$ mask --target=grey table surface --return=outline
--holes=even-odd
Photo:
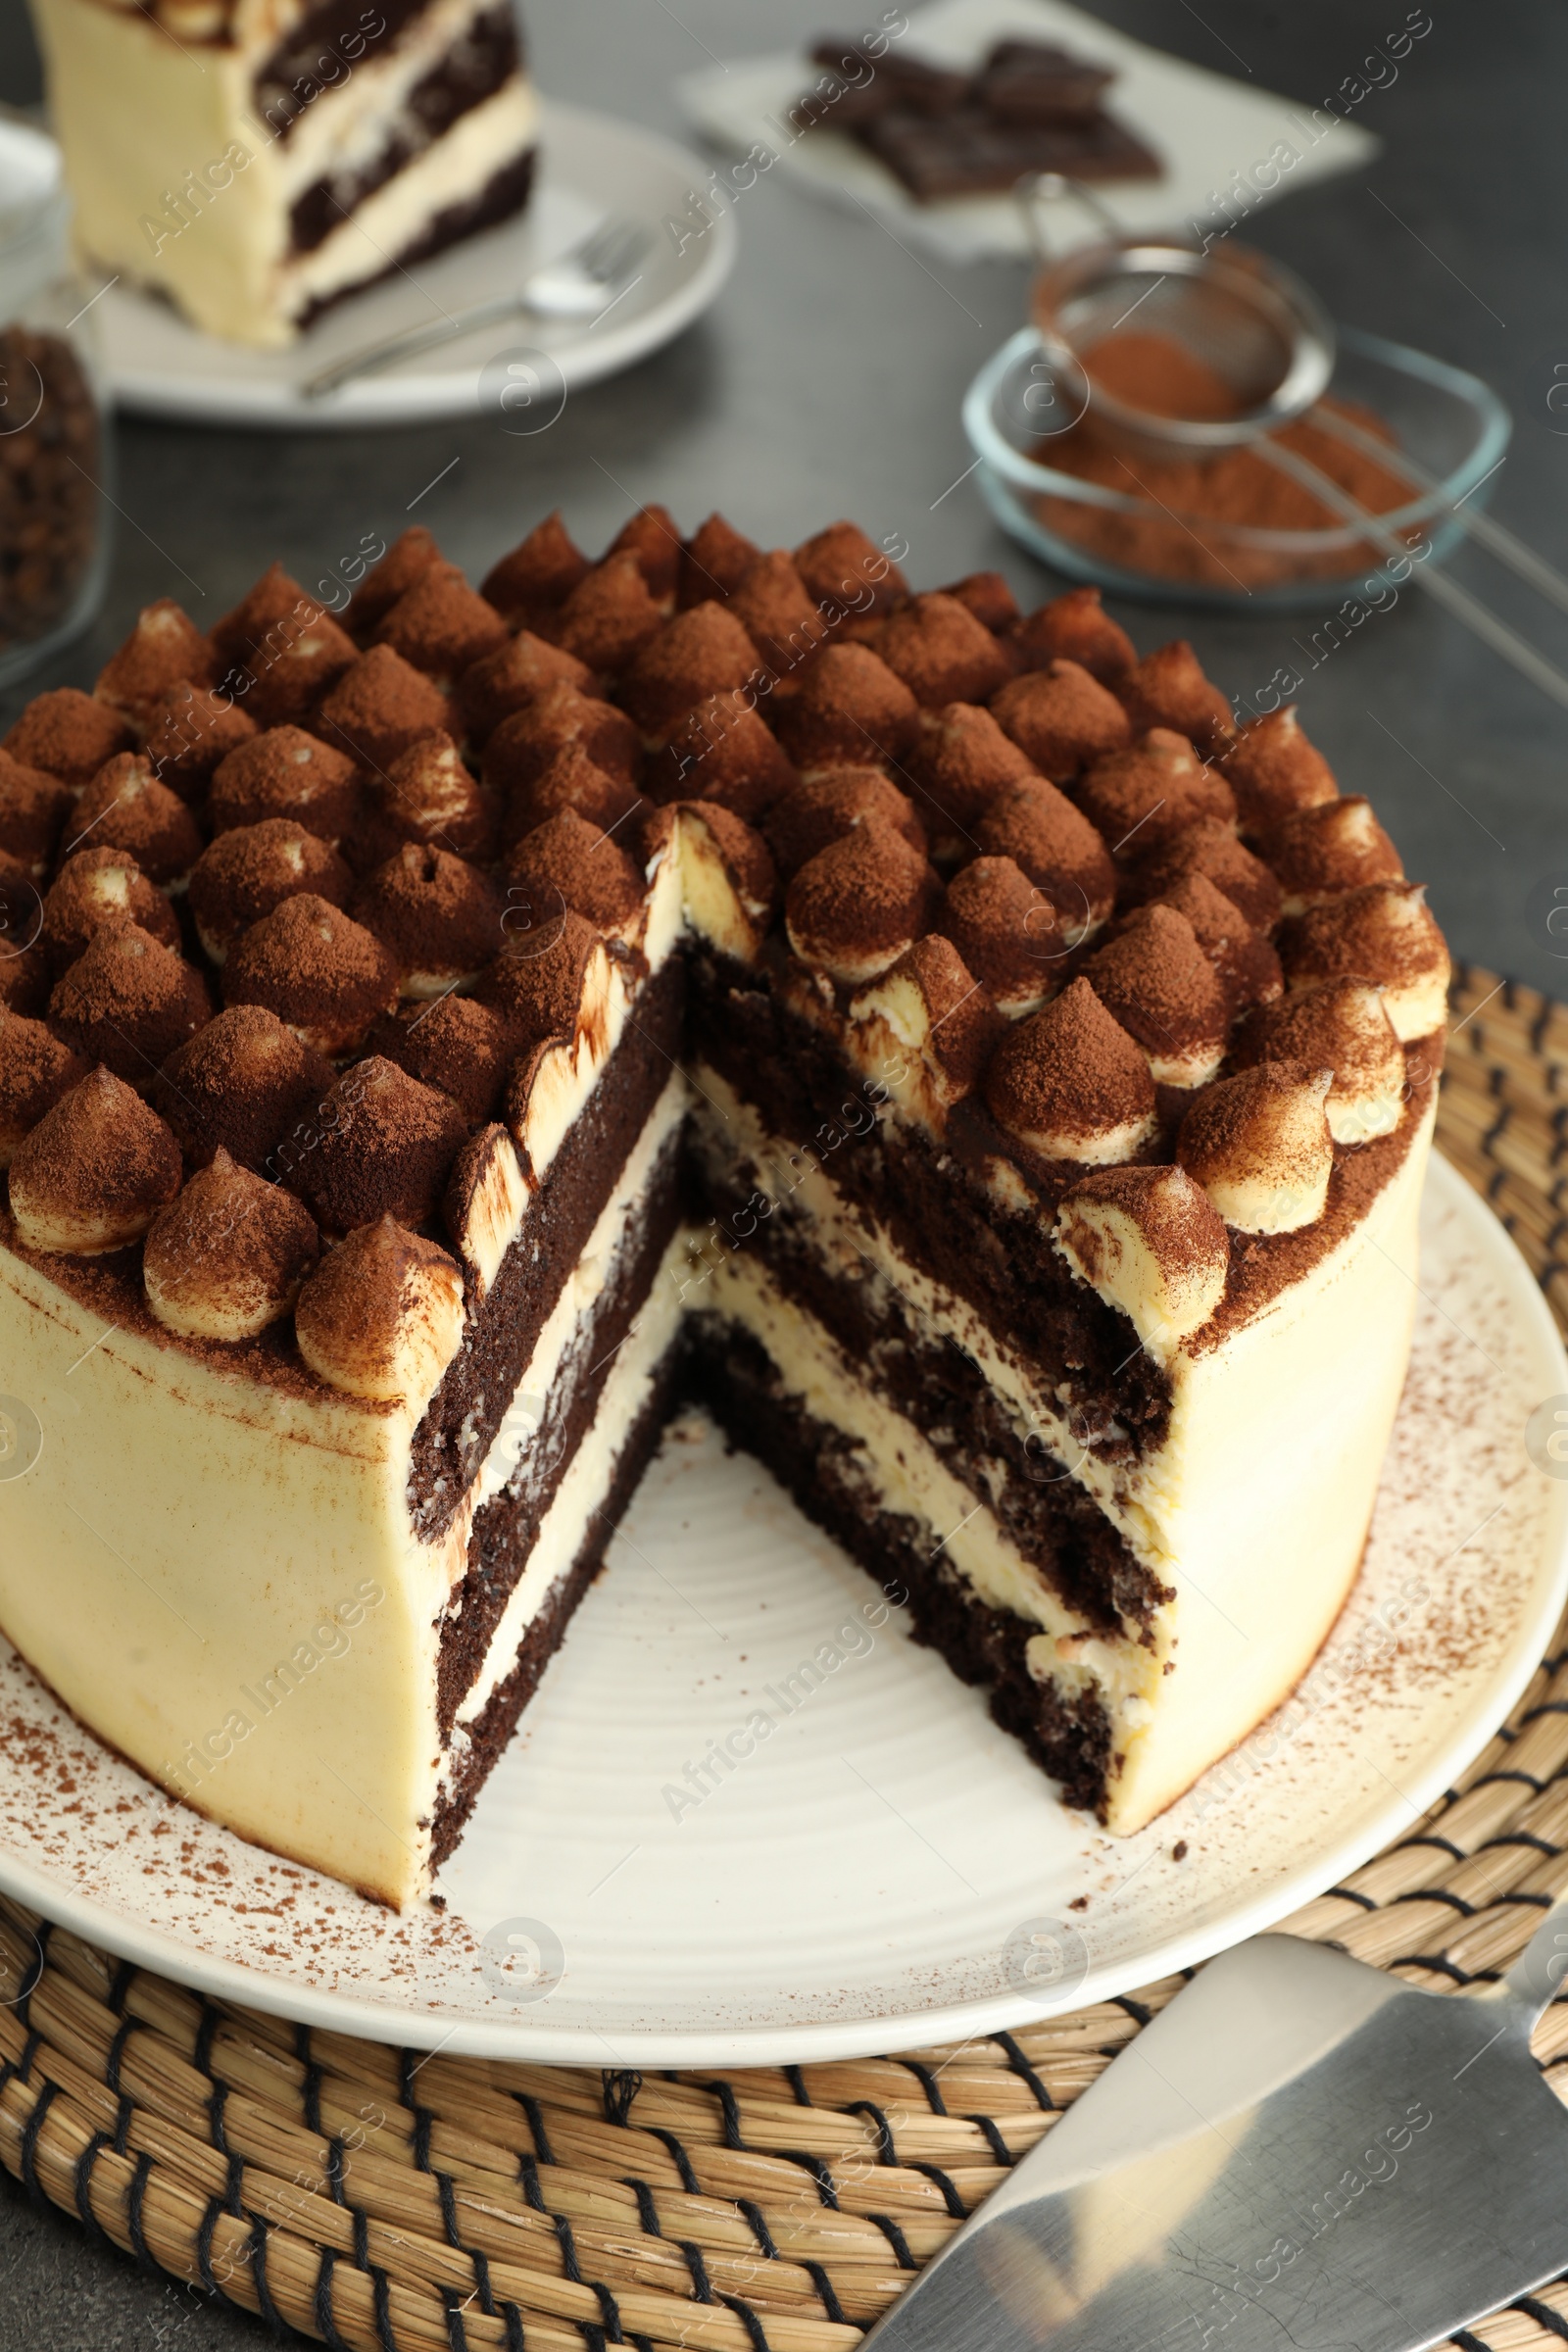
[[[145,601],[173,592],[205,626],[276,556],[306,578],[371,530],[392,538],[412,511],[475,573],[556,504],[590,551],[605,544],[637,503],[663,500],[688,529],[716,506],[762,545],[791,544],[840,514],[907,538],[917,586],[996,566],[1030,605],[1061,586],[1000,533],[966,481],[958,400],[978,365],[1021,319],[1022,265],[947,269],[913,257],[873,221],[828,207],[771,174],[744,199],[740,264],[712,312],[667,350],[616,380],[575,395],[548,434],[513,439],[485,420],[283,437],[125,418],[119,428],[119,499],[124,514],[103,618],[41,683],[87,683]],[[1493,510],[1552,562],[1568,569],[1568,417],[1547,406],[1558,368],[1568,376],[1568,150],[1560,132],[1568,20],[1553,0],[1509,0],[1487,10],[1431,0],[1432,30],[1357,115],[1385,143],[1371,169],[1291,196],[1255,216],[1248,233],[1317,285],[1337,315],[1470,368],[1497,389],[1517,419]],[[1527,903],[1543,876],[1568,876],[1568,718],[1445,614],[1409,592],[1314,667],[1300,696],[1303,720],[1348,790],[1371,792],[1460,955],[1566,994],[1568,972]],[[679,74],[859,20],[813,0],[531,0],[535,74],[552,93],[678,132],[671,83]],[[135,2272],[53,2212],[37,2213],[0,2172],[0,2352],[170,2347],[188,2352],[261,2338],[256,2323]],[[1323,102],[1405,16],[1404,0],[1318,0],[1311,10],[1237,0],[1089,0],[1098,15],[1148,41],[1303,101]],[[1301,659],[1322,614],[1213,616],[1150,606],[1118,612],[1143,646],[1184,633],[1226,690],[1248,691]],[[1568,625],[1473,550],[1455,571],[1568,665]],[[0,99],[35,99],[38,71],[19,0],[0,5]]]

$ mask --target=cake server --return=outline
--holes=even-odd
[[[631,220],[612,217],[506,294],[354,351],[305,381],[301,389],[306,398],[321,398],[350,380],[377,371],[475,329],[527,312],[557,319],[591,319],[603,311],[610,297],[630,282],[632,270],[652,240],[646,225]]]
[[[869,2332],[873,2352],[1415,2352],[1568,2270],[1568,2115],[1530,2056],[1530,2032],[1568,1971],[1568,1900],[1555,1905],[1506,1979],[1466,1995],[1430,1993],[1330,1949],[1282,1935],[1261,1936],[1210,1963],[1122,2052]]]

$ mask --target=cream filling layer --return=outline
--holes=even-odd
[[[1170,1355],[1171,1411],[1166,1442],[1128,1467],[1111,1469],[1072,1443],[1061,1401],[951,1293],[907,1263],[882,1229],[850,1211],[821,1165],[765,1135],[760,1118],[706,1065],[697,1071],[696,1134],[728,1172],[750,1154],[776,1196],[808,1221],[822,1259],[850,1283],[866,1281],[868,1261],[920,1324],[964,1348],[1016,1414],[1020,1434],[1037,1431],[1175,1597],[1154,1612],[1148,1719],[1121,1712],[1131,1736],[1110,1791],[1107,1827],[1126,1835],[1158,1813],[1288,1695],[1315,1656],[1355,1577],[1408,1357],[1417,1283],[1417,1220],[1435,1104],[1402,1162],[1345,1240],[1219,1346]],[[1030,1663],[1043,1676],[1099,1671],[1091,1652],[1055,1658],[1037,1646]],[[716,1296],[741,1279],[736,1270],[762,1251],[743,1244],[709,1275]],[[950,1539],[946,1554],[967,1571],[968,1559]]]
[[[648,1211],[651,1191],[658,1164],[688,1108],[689,1091],[681,1074],[673,1072],[651,1112],[578,1259],[544,1325],[470,1491],[475,1512],[501,1494],[526,1461],[541,1427],[541,1409],[579,1328],[592,1314],[625,1250],[636,1245],[638,1230]]]
[[[308,102],[284,131],[284,118],[252,117],[266,134],[277,135],[276,179],[282,202],[289,207],[317,182],[352,177],[373,165],[392,139],[405,135],[416,150],[426,143],[426,135],[407,106],[413,89],[436,69],[494,0],[433,0],[413,21],[391,48],[374,50],[359,60],[344,60],[344,77]],[[326,44],[322,56],[334,54]]]
[[[556,1583],[571,1568],[593,1529],[595,1517],[612,1485],[627,1437],[647,1403],[664,1357],[676,1338],[681,1310],[681,1272],[686,1260],[683,1235],[675,1235],[647,1300],[616,1354],[593,1419],[545,1514],[527,1563],[499,1621],[482,1669],[460,1705],[458,1730],[472,1725],[512,1668],[525,1634]]]
[[[313,251],[284,261],[277,271],[280,303],[288,316],[296,318],[315,303],[379,276],[391,263],[413,246],[437,215],[477,195],[503,167],[528,151],[536,138],[538,106],[531,86],[518,75],[467,112],[400,172],[372,193]]]
[[[927,1555],[944,1560],[981,1601],[1039,1626],[1050,1644],[1067,1643],[1058,1679],[1078,1686],[1089,1680],[1100,1690],[1112,1726],[1141,1723],[1161,1670],[1152,1652],[1134,1642],[1105,1637],[1067,1605],[1018,1548],[982,1498],[955,1475],[913,1424],[875,1392],[817,1319],[782,1292],[758,1252],[728,1258],[711,1276],[704,1303],[747,1329],[763,1347],[788,1390],[817,1421],[853,1436],[861,1450],[858,1467],[868,1503],[878,1510],[913,1518],[929,1533]]]

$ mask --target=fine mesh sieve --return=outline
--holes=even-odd
[[[1314,426],[1358,449],[1428,492],[1441,494],[1441,485],[1395,445],[1385,443],[1319,402],[1333,376],[1338,349],[1333,322],[1313,292],[1281,263],[1228,238],[1207,250],[1178,238],[1127,237],[1093,190],[1059,173],[1021,179],[1015,191],[1040,265],[1030,306],[1042,348],[1070,412],[1080,418],[1092,405],[1100,433],[1141,455],[1200,460],[1245,445],[1364,534],[1369,543],[1544,691],[1568,708],[1568,678],[1460,585],[1425,562],[1431,542],[1391,531],[1328,474],[1274,437],[1281,426],[1309,415]],[[1172,416],[1135,405],[1091,373],[1095,348],[1133,328],[1167,339],[1221,379],[1229,394],[1223,415]],[[1501,525],[1459,503],[1446,508],[1462,528],[1561,610],[1568,611],[1568,582]],[[1068,195],[1093,215],[1100,232],[1091,242],[1058,254],[1050,250],[1043,225],[1046,208]]]

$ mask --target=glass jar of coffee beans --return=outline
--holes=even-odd
[[[0,118],[0,689],[28,674],[90,621],[101,596],[108,559],[107,409],[96,340],[98,318],[91,290],[76,273],[69,252],[69,200],[62,183],[58,149],[43,133],[12,118]]]

